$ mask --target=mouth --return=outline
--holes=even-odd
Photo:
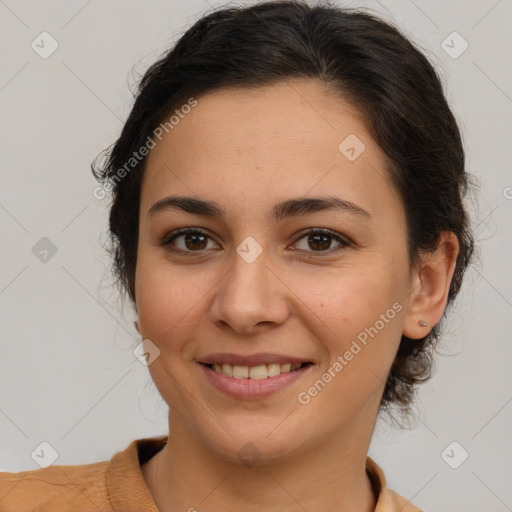
[[[261,363],[251,366],[232,365],[228,363],[211,363],[199,362],[198,365],[206,379],[216,390],[236,400],[258,400],[263,399],[294,385],[310,373],[315,365],[311,362],[275,363],[261,364]]]
[[[258,380],[267,379],[280,376],[280,375],[295,372],[312,365],[313,363],[309,362],[301,363],[283,363],[285,364],[275,363],[263,364],[251,366],[244,366],[228,364],[206,363],[200,363],[200,364],[219,374],[237,379]]]

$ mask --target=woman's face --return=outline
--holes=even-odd
[[[401,338],[412,283],[407,254],[406,223],[401,201],[390,183],[384,156],[355,110],[315,80],[298,80],[258,89],[225,89],[197,98],[197,105],[179,111],[179,118],[150,152],[142,185],[136,286],[136,300],[140,331],[150,354],[157,346],[160,353],[149,365],[152,378],[171,411],[171,416],[217,455],[236,461],[248,450],[267,460],[303,452],[338,438],[341,433],[370,436],[389,370]],[[182,208],[165,201],[169,196],[216,204],[217,212],[203,206],[190,213],[191,202],[182,201]],[[233,364],[235,376],[229,377],[230,366],[220,367],[226,376],[202,363]],[[338,201],[337,207],[325,208],[307,198]],[[310,364],[287,374],[286,362]],[[200,229],[200,234],[176,234],[176,229]],[[328,233],[307,233],[314,228],[328,229]]]

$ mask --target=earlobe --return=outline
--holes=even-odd
[[[404,336],[413,339],[420,339],[426,336],[441,319],[446,307],[451,282],[455,269],[459,246],[458,240],[455,234],[451,232],[443,232],[439,237],[437,246],[435,250],[422,255],[418,270],[415,271],[413,285],[409,300],[408,310],[405,319],[402,332]]]

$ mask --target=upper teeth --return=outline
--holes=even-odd
[[[298,369],[303,364],[299,363],[290,364],[292,363],[281,364],[275,363],[255,366],[252,367],[227,364],[219,365],[221,364],[213,364],[213,368],[216,372],[221,373],[227,376],[237,378],[264,379],[268,377],[272,377]]]

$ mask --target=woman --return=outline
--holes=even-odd
[[[407,412],[417,384],[429,378],[432,351],[445,310],[457,295],[474,246],[463,201],[467,186],[461,137],[436,73],[423,55],[395,28],[363,12],[293,2],[273,2],[215,11],[197,22],[143,77],[132,111],[105,163],[93,169],[102,186],[97,193],[112,192],[110,223],[115,275],[135,306],[145,359],[156,386],[169,407],[169,436],[136,440],[109,461],[1,475],[1,510],[106,510],[155,511],[282,510],[383,512],[420,510],[386,486],[384,472],[367,454],[377,416],[393,405]]]

